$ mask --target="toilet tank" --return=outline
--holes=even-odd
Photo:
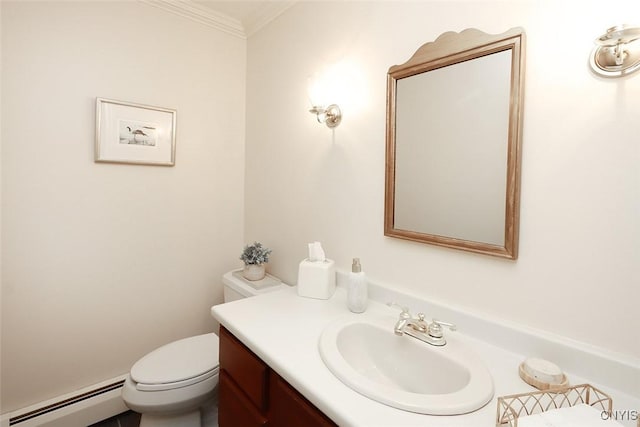
[[[229,302],[245,298],[279,290],[286,286],[279,279],[274,276],[267,274],[264,279],[256,281],[249,281],[242,276],[242,269],[229,271],[223,275],[224,291],[224,303]]]

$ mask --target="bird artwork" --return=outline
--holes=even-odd
[[[123,123],[121,126],[120,144],[128,144],[150,146],[156,146],[156,128],[151,126],[142,126],[131,123]]]

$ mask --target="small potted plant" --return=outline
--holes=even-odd
[[[245,266],[243,271],[243,275],[247,280],[254,281],[263,279],[265,275],[265,265],[269,259],[269,254],[273,251],[258,242],[254,242],[252,245],[246,245],[240,257],[240,259],[244,262]]]

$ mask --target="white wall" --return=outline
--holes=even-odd
[[[243,242],[244,125],[246,41],[138,2],[2,2],[2,263],[2,413],[125,373],[141,355],[171,340],[214,330],[209,308],[222,300],[221,274],[236,266]],[[94,163],[95,96],[178,109],[176,167],[137,166]]]
[[[411,293],[555,333],[636,358],[640,357],[640,342],[636,339],[640,318],[638,303],[640,299],[640,145],[637,122],[640,111],[640,75],[610,80],[595,77],[587,66],[594,39],[610,27],[640,16],[638,0],[602,1],[563,1],[445,2],[303,2],[290,9],[276,21],[248,40],[245,234],[248,240],[256,239],[273,248],[271,271],[286,281],[296,282],[298,262],[306,256],[306,242],[319,239],[340,270],[348,270],[352,257],[360,257],[370,280]],[[511,261],[384,237],[383,227],[386,72],[391,65],[403,63],[425,42],[433,41],[440,33],[474,27],[490,33],[500,33],[514,26],[523,26],[527,34],[520,243],[519,260]],[[363,88],[360,94],[342,102],[344,118],[334,134],[308,113],[307,78],[335,63],[350,63],[359,75],[349,89]]]

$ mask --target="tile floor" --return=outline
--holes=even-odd
[[[136,413],[132,411],[128,411],[97,423],[93,424],[88,427],[138,427],[140,422],[140,414]]]
[[[94,424],[88,427],[139,427],[140,421],[140,414],[132,411],[128,411],[123,413],[102,421]],[[202,408],[202,427],[218,427],[218,421],[217,423],[218,414],[217,399],[213,399]]]

